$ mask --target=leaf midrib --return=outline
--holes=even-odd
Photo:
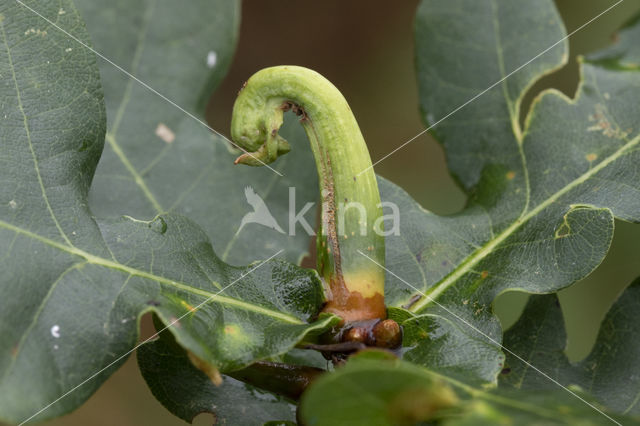
[[[129,160],[116,139],[124,113],[129,103],[134,82],[134,78],[130,77],[115,115],[114,121],[111,127],[106,134],[106,139],[116,155],[133,178],[135,183],[139,188],[147,199],[156,213],[161,213],[165,211],[150,189],[142,176]],[[155,8],[156,2],[151,0],[143,17],[143,22],[140,27],[133,59],[131,71],[134,75],[137,72],[148,31],[150,22]]]
[[[534,414],[538,416],[557,420],[558,413],[547,409],[539,405],[531,404],[523,400],[518,400],[502,395],[496,394],[475,388],[453,378],[425,368],[414,366],[420,370],[414,373],[419,374],[426,377],[438,379],[448,383],[452,386],[457,388],[473,397],[486,400],[509,407]],[[359,366],[358,370],[363,371],[371,370],[372,374],[376,374],[379,370],[373,369],[369,366]],[[331,375],[326,380],[328,383],[330,377],[334,380],[338,379],[339,375]]]
[[[525,188],[525,202],[521,212],[523,214],[529,209],[531,187],[527,162],[523,147],[523,134],[519,120],[521,102],[528,90],[527,86],[521,91],[515,101],[511,99],[507,83],[507,79],[511,74],[506,73],[504,62],[504,53],[502,45],[500,30],[500,24],[497,11],[498,6],[495,0],[492,0],[493,23],[498,63],[501,79],[501,85],[506,103],[512,130],[516,143],[521,163],[522,170]]]
[[[18,107],[23,118],[24,128],[31,156],[34,164],[34,168],[36,175],[43,199],[54,224],[62,237],[69,245],[72,245],[70,241],[61,226],[54,212],[47,196],[39,166],[38,160],[33,146],[28,118],[24,110],[21,93],[18,83],[12,54],[7,40],[5,28],[3,20],[0,20],[0,30],[2,35],[3,43],[6,49],[9,66],[12,74],[12,80],[14,85]]]
[[[527,213],[518,218],[515,222],[479,249],[475,251],[462,262],[459,267],[454,270],[425,293],[425,297],[409,309],[415,313],[426,307],[432,300],[436,299],[453,284],[482,260],[493,252],[495,248],[527,222],[556,201],[562,196],[574,188],[580,185],[597,173],[616,160],[640,142],[640,135],[638,135],[601,162],[549,197]]]
[[[507,76],[504,63],[504,56],[500,33],[500,25],[497,14],[497,9],[498,7],[495,0],[491,1],[492,7],[494,35],[496,44],[496,52],[501,81],[502,92],[506,102],[513,133],[517,141],[518,145],[521,145],[523,140],[521,127],[519,121],[519,108],[521,97],[517,99],[515,103],[512,100],[509,94],[508,86],[506,82]]]
[[[216,302],[250,311],[294,324],[304,324],[304,322],[296,317],[245,302],[240,300],[199,289],[191,286],[185,283],[179,282],[163,277],[94,255],[85,251],[72,246],[68,246],[42,236],[4,221],[0,219],[0,227],[28,237],[65,252],[85,259],[88,264],[96,265],[115,270],[121,271],[131,275],[144,278],[194,294],[204,297],[210,302]]]
[[[542,417],[547,417],[554,420],[558,420],[558,413],[553,411],[548,410],[541,406],[536,404],[531,404],[521,399],[514,399],[508,396],[496,394],[472,387],[451,377],[423,368],[422,370],[426,373],[434,376],[449,383],[453,386],[458,388],[472,396],[490,401],[527,412],[529,412]]]

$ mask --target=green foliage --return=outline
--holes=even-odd
[[[588,59],[593,62],[597,62],[602,65],[619,69],[624,70],[636,71],[640,70],[640,46],[637,41],[640,37],[640,14],[630,20],[615,36],[615,43],[609,48],[589,55]]]
[[[153,311],[159,326],[174,325],[138,350],[140,367],[154,395],[177,416],[188,421],[201,411],[213,411],[219,420],[243,424],[296,420],[293,404],[223,375],[262,359],[318,364],[317,356],[291,349],[335,324],[334,316],[315,317],[326,298],[317,272],[295,266],[307,252],[308,240],[304,231],[291,236],[250,224],[237,231],[246,208],[243,191],[250,184],[281,222],[288,208],[288,186],[296,186],[297,206],[316,199],[317,181],[310,152],[300,127],[290,122],[281,131],[295,149],[273,165],[284,178],[265,168],[233,168],[234,149],[200,122],[205,99],[224,76],[232,57],[237,34],[239,2],[194,0],[189,2],[122,0],[104,3],[87,0],[44,2],[24,3],[174,101],[176,106],[132,79],[15,1],[0,4],[2,101],[0,105],[0,329],[0,419],[18,423],[63,396],[36,419],[58,416],[81,405],[124,360],[137,341],[140,316]],[[505,334],[506,359],[501,347],[502,329],[490,306],[497,295],[512,289],[540,295],[559,291],[590,273],[607,254],[616,219],[640,221],[638,123],[640,22],[632,20],[612,47],[582,60],[579,91],[572,100],[553,90],[540,94],[522,121],[522,98],[537,80],[565,64],[568,56],[564,28],[551,0],[422,0],[416,16],[416,63],[422,113],[446,152],[449,169],[470,198],[465,210],[445,218],[424,210],[402,189],[379,177],[382,199],[400,207],[400,233],[386,238],[386,299],[390,315],[404,327],[403,361],[379,352],[364,353],[316,381],[303,396],[300,415],[310,424],[408,424],[436,419],[444,424],[603,424],[611,421],[593,407],[624,423],[638,422],[640,382],[637,364],[638,283],[628,288],[605,319],[593,353],[583,361],[572,365],[563,353],[566,339],[555,295],[533,296],[520,321]],[[545,373],[549,379],[527,367],[514,353]],[[571,394],[548,379],[570,386]],[[215,388],[210,378],[224,382]]]
[[[201,226],[211,239],[214,249],[226,263],[243,264],[271,256],[280,249],[285,249],[284,258],[297,263],[308,251],[308,236],[299,229],[294,237],[252,223],[238,230],[247,206],[244,191],[248,185],[265,200],[273,215],[286,230],[288,206],[288,187],[295,186],[298,206],[315,200],[317,180],[312,156],[302,128],[295,124],[285,125],[282,134],[297,145],[295,150],[273,166],[284,178],[267,169],[234,166],[233,160],[239,154],[229,143],[196,120],[203,120],[204,102],[225,75],[234,51],[239,23],[239,1],[226,0],[177,2],[173,1],[119,0],[105,3],[88,0],[76,0],[97,50],[181,107],[195,115],[195,119],[139,83],[128,77],[108,62],[99,62],[101,78],[104,88],[108,122],[105,147],[89,196],[91,210],[100,217],[116,217],[124,214],[140,219],[150,219],[161,213],[176,213],[186,215]],[[314,224],[315,210],[306,215],[309,223]],[[211,62],[210,54],[215,54],[215,65]]]
[[[470,387],[461,382],[403,361],[383,358],[378,355],[365,352],[352,358],[347,366],[332,374],[322,377],[306,392],[301,404],[302,418],[310,425],[348,424],[353,425],[410,425],[430,421],[445,425],[543,424],[548,425],[599,425],[611,424],[611,420],[604,416],[594,415],[595,411],[587,405],[559,388],[546,392],[487,391]],[[628,422],[633,420],[614,415],[615,420]]]
[[[185,421],[190,422],[199,414],[205,412],[212,412],[218,424],[249,425],[259,424],[275,419],[295,421],[295,406],[279,397],[223,375],[223,383],[218,386],[214,385],[209,378],[194,366],[185,355],[185,351],[177,344],[170,334],[164,332],[159,339],[144,345],[137,352],[141,371],[154,395],[170,411]]]
[[[630,221],[640,220],[638,130],[640,75],[587,62],[581,65],[582,80],[574,100],[550,89],[537,96],[522,128],[519,111],[524,93],[536,80],[566,62],[566,42],[559,42],[566,34],[551,2],[452,1],[446,3],[424,0],[419,7],[416,22],[416,52],[420,99],[426,123],[434,123],[470,98],[479,97],[434,128],[435,136],[443,143],[450,169],[470,198],[467,208],[454,216],[440,217],[424,210],[402,190],[385,181],[381,183],[382,198],[400,205],[400,235],[387,238],[387,269],[387,300],[398,307],[418,298],[400,317],[411,340],[410,360],[442,372],[470,377],[474,380],[494,383],[504,361],[496,344],[501,342],[501,326],[489,307],[497,295],[513,289],[530,293],[548,293],[560,290],[589,274],[605,257],[613,235],[614,217]],[[532,64],[509,76],[511,71],[543,52]],[[484,94],[483,90],[500,82]]]
[[[101,197],[94,210],[106,216],[116,211],[129,216],[96,221],[88,207],[87,195],[102,148],[106,121],[100,78],[94,55],[18,3],[5,3],[2,10],[3,58],[0,73],[7,78],[3,100],[2,147],[0,245],[3,274],[0,303],[2,347],[0,358],[0,417],[10,421],[22,421],[104,368],[109,368],[43,412],[38,419],[59,415],[78,407],[113,371],[136,342],[140,315],[153,310],[166,325],[180,320],[170,328],[179,342],[212,371],[241,368],[254,361],[287,352],[309,332],[322,330],[333,321],[328,316],[310,325],[306,321],[319,310],[325,298],[317,274],[282,261],[256,262],[247,267],[232,267],[216,256],[204,230],[185,217],[171,211],[155,217],[144,197],[145,190],[155,193],[164,204],[185,195],[190,185],[209,217],[235,219],[242,214],[210,214],[224,198],[206,188],[204,196],[184,171],[214,175],[226,171],[210,166],[210,158],[231,163],[233,157],[221,141],[212,140],[206,128],[200,128],[199,145],[209,144],[209,151],[188,145],[197,142],[195,126],[184,136],[179,132],[170,147],[155,135],[150,116],[163,112],[152,103],[135,104],[142,96],[132,85],[109,69],[103,81],[110,91],[107,112],[116,112],[107,133],[110,149],[103,158],[112,168],[117,185],[105,173],[97,175],[94,195],[109,190],[110,212]],[[151,158],[153,153],[129,155],[116,141],[125,139],[133,152],[143,140],[137,135],[145,127],[158,156],[169,155],[167,161],[185,168],[157,171],[154,185],[125,173],[128,168],[141,168],[140,158]],[[46,6],[32,1],[40,13],[88,43],[81,17],[71,2]],[[185,49],[156,34],[150,57],[165,60]],[[170,8],[152,9],[153,3],[140,2],[145,19],[173,21],[176,11]],[[252,260],[260,256],[267,258],[296,243],[282,240],[267,248],[258,246],[253,238]],[[180,8],[181,14],[192,7],[193,17],[209,25],[204,2]],[[100,7],[100,11],[85,10],[85,16],[119,19],[117,4],[112,9]],[[160,119],[178,130],[181,113],[172,110]],[[207,86],[210,75],[199,72],[200,76],[185,76],[186,83]],[[214,34],[199,33],[182,43],[202,44]],[[182,162],[189,156],[204,159],[207,169]],[[106,55],[124,46],[104,40]],[[125,109],[127,105],[147,112],[137,116]],[[184,180],[171,177],[172,187],[165,180],[170,173],[184,175]],[[220,49],[221,58],[230,56],[232,45]],[[116,77],[126,86],[117,97]],[[235,27],[218,26],[222,34],[235,31]],[[131,50],[143,55],[140,40]],[[177,91],[191,92],[192,87],[178,85]],[[122,34],[111,29],[96,35]],[[297,257],[305,249],[298,243]],[[183,151],[171,147],[186,145]]]
[[[637,371],[637,361],[640,357],[640,341],[636,324],[640,323],[640,279],[630,285],[612,307],[603,322],[593,351],[587,358],[575,364],[571,364],[564,353],[567,341],[561,311],[555,295],[532,296],[521,319],[505,334],[504,345],[516,354],[523,354],[527,362],[542,367],[561,383],[570,383],[578,386],[617,412],[627,414],[640,415],[640,376]],[[505,387],[512,386],[519,389],[536,390],[547,389],[555,385],[529,368],[510,354],[507,354],[506,369],[500,377],[500,383]]]

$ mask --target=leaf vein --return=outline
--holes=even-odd
[[[9,67],[11,71],[19,109],[23,118],[24,127],[30,152],[32,157],[37,178],[43,199],[50,215],[56,227],[68,246],[73,247],[73,245],[63,230],[52,208],[48,198],[41,174],[37,157],[32,143],[29,122],[23,107],[21,93],[17,80],[15,69],[11,52],[6,36],[6,33],[4,23],[0,20],[0,30],[2,34],[3,42],[6,48]]]
[[[188,293],[195,294],[210,300],[212,302],[216,302],[279,319],[294,324],[303,324],[304,322],[298,318],[289,314],[275,311],[261,306],[257,306],[228,296],[223,296],[218,293],[212,293],[192,286],[186,283],[179,282],[135,268],[107,259],[89,253],[75,247],[71,247],[39,235],[6,222],[0,220],[0,227],[19,233],[25,236],[36,240],[44,244],[68,253],[85,259],[87,263],[119,271],[153,281]]]
[[[3,381],[12,369],[25,342],[28,336],[36,325],[36,323],[48,301],[51,297],[57,286],[67,274],[84,266],[88,262],[78,262],[73,264],[61,273],[52,284],[46,295],[42,300],[35,312],[32,321],[26,329],[18,343],[17,349],[12,359],[3,376]]]
[[[535,216],[558,200],[562,196],[571,190],[580,185],[600,171],[624,155],[633,148],[640,142],[640,135],[638,135],[602,161],[596,166],[590,169],[556,192],[543,201],[527,213],[515,221],[494,239],[489,241],[480,249],[474,252],[445,278],[439,283],[435,285],[425,298],[415,304],[410,310],[416,312],[422,309],[441,294],[482,260],[489,255],[505,240]]]

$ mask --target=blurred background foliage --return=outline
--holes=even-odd
[[[426,128],[420,119],[413,63],[413,18],[418,1],[412,0],[391,3],[383,0],[326,0],[318,2],[246,0],[243,5],[238,49],[228,75],[211,99],[207,112],[209,123],[223,134],[228,134],[233,101],[242,83],[257,70],[268,66],[288,64],[306,66],[323,74],[339,88],[350,103],[375,161]],[[593,274],[560,294],[569,336],[568,353],[572,360],[578,360],[588,353],[594,341],[601,320],[615,298],[640,272],[640,259],[636,251],[640,237],[640,227],[617,221],[614,241],[607,259]],[[122,368],[81,408],[68,416],[44,424],[50,426],[89,425],[185,425],[182,421],[172,416],[154,399],[140,375],[133,355]],[[376,172],[402,186],[426,208],[439,214],[451,214],[463,208],[466,199],[448,174],[442,148],[426,133],[375,167]],[[575,92],[579,78],[575,57],[606,46],[617,28],[640,10],[640,0],[627,0],[570,38],[571,62],[567,67],[545,78],[531,90],[524,112],[534,94],[547,87],[556,87],[571,97]],[[613,4],[613,0],[555,0],[569,33]],[[508,293],[498,299],[495,307],[505,326],[511,325],[521,311],[527,295]],[[212,419],[208,414],[196,418],[196,425],[211,424]],[[142,332],[149,336],[149,328]]]

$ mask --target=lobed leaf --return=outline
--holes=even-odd
[[[565,385],[576,385],[599,400],[603,404],[614,411],[630,415],[640,416],[640,372],[638,368],[637,361],[640,356],[640,341],[636,325],[640,320],[640,280],[636,280],[623,293],[611,308],[604,320],[593,350],[588,357],[578,363],[571,363],[564,353],[567,342],[563,321],[562,311],[555,295],[531,296],[522,316],[516,324],[505,333],[504,344],[514,352],[522,355],[526,361],[540,368],[556,380]],[[527,366],[507,353],[506,368],[500,376],[500,386],[526,390],[544,390],[556,385],[531,370]]]
[[[506,1],[502,0],[457,0],[445,2],[434,0],[423,0],[418,7],[415,23],[416,63],[420,105],[426,125],[436,125],[432,132],[445,148],[448,166],[453,176],[470,196],[470,204],[477,206],[489,222],[487,228],[496,234],[508,227],[526,208],[528,201],[527,163],[523,153],[523,131],[519,123],[522,98],[535,81],[565,64],[568,57],[568,46],[564,38],[566,34],[562,21],[551,0],[533,2],[525,0]],[[439,122],[444,117],[471,99],[475,99],[458,111]],[[528,64],[514,73],[522,64]]]
[[[564,390],[538,392],[508,391],[486,391],[469,387],[463,383],[403,361],[384,359],[364,353],[351,359],[347,365],[332,374],[321,377],[306,391],[300,406],[302,419],[309,425],[320,426],[336,424],[365,425],[411,425],[432,422],[445,425],[543,424],[548,425],[600,425],[611,424],[611,420],[630,422],[633,418],[600,414]]]
[[[155,312],[197,363],[215,379],[220,372],[237,369],[264,358],[286,353],[307,335],[329,328],[335,318],[325,316],[312,324],[306,323],[324,301],[323,288],[315,271],[304,270],[281,260],[259,261],[245,267],[232,267],[216,256],[206,232],[188,218],[172,212],[156,215],[151,220],[129,217],[95,220],[86,199],[103,146],[106,121],[100,77],[94,54],[18,2],[4,2],[0,7],[0,33],[2,40],[0,73],[3,77],[0,136],[0,263],[3,273],[0,283],[0,395],[0,418],[8,421],[41,420],[68,412],[86,400],[123,361],[137,340],[139,319],[144,312]],[[236,26],[208,27],[213,18],[226,22],[234,15],[219,17],[217,9],[203,8],[204,1],[180,6],[181,16],[190,16],[190,23],[173,20],[176,6],[154,9],[153,2],[126,3],[128,12],[142,6],[149,21],[140,27],[155,27],[155,50],[144,51],[157,60],[160,56],[177,59],[220,31],[223,41],[231,38]],[[88,36],[75,6],[68,0],[55,3],[26,2],[27,6],[89,45]],[[144,216],[139,195],[127,193],[129,186],[111,185],[109,193],[122,202],[112,210]],[[118,19],[122,1],[95,13],[109,22]],[[136,113],[119,109],[127,117],[110,117],[132,133]],[[120,52],[104,51],[118,61],[134,43],[123,37]],[[96,38],[121,33],[112,27],[96,27]],[[206,88],[211,81],[201,71],[192,81],[188,75],[181,83],[198,81]],[[178,197],[184,186],[168,186],[164,180],[166,197]],[[225,217],[215,213],[215,194],[209,194],[208,216]],[[175,37],[200,25],[204,30],[191,38]],[[142,97],[127,83],[122,96]],[[138,14],[132,13],[133,20],[122,27],[137,29]],[[215,153],[197,148],[184,157]],[[221,61],[228,61],[231,48],[219,51]],[[111,94],[117,94],[109,75],[104,79]],[[152,122],[150,114],[139,117],[140,124]],[[189,88],[180,83],[172,90],[178,93]],[[210,179],[208,167],[197,172]],[[119,132],[106,130],[109,141]],[[170,149],[173,163],[180,151]],[[265,253],[265,247],[258,247],[252,254]],[[130,140],[129,149],[135,150],[137,141]],[[279,253],[275,245],[267,257]],[[110,142],[112,155],[118,146]],[[132,187],[141,190],[139,179]],[[114,110],[110,100],[107,114]],[[172,27],[176,34],[163,32]]]
[[[522,128],[519,118],[523,95],[534,82],[566,62],[565,30],[551,1],[458,0],[446,3],[422,0],[416,19],[416,56],[421,105],[426,123],[437,124],[433,131],[445,150],[450,169],[469,196],[468,206],[458,214],[442,218],[423,209],[402,190],[380,179],[382,198],[400,205],[400,233],[387,238],[387,297],[393,306],[406,308],[404,315],[414,337],[410,351],[426,366],[441,371],[440,367],[453,366],[468,376],[468,380],[494,383],[504,361],[499,351],[502,330],[490,307],[496,295],[514,289],[530,293],[548,293],[560,290],[588,275],[606,256],[613,234],[614,218],[637,222],[640,218],[638,106],[636,100],[640,95],[640,74],[582,61],[580,86],[573,100],[551,89],[537,96]],[[420,330],[415,321],[432,322]],[[456,350],[466,342],[469,350]],[[485,361],[483,366],[477,361],[480,354]]]
[[[283,127],[282,135],[295,145],[292,152],[272,166],[284,177],[265,167],[258,168],[234,166],[233,161],[239,154],[223,136],[211,132],[203,121],[204,104],[229,67],[236,42],[240,11],[240,1],[212,0],[190,1],[188,8],[181,2],[165,0],[118,0],[106,3],[89,0],[77,0],[97,50],[167,97],[168,101],[106,62],[101,62],[100,70],[104,86],[108,121],[105,151],[101,159],[90,195],[90,207],[100,217],[115,217],[125,214],[140,219],[150,219],[161,213],[176,213],[186,215],[203,227],[211,239],[215,250],[225,262],[242,264],[270,256],[279,249],[284,249],[283,257],[297,264],[308,253],[309,236],[300,225],[289,230],[289,186],[295,190],[295,208],[298,212],[306,203],[317,201],[317,179],[313,160],[307,139],[299,125],[288,123]],[[253,211],[245,192],[248,186],[262,198],[280,228],[272,229],[259,224],[243,222],[244,215]],[[315,224],[315,209],[310,209],[304,217],[310,225]]]
[[[167,409],[180,418],[191,423],[197,415],[207,412],[214,415],[216,424],[252,425],[261,424],[276,419],[287,421],[295,420],[296,406],[279,397],[238,381],[226,375],[222,377],[222,383],[217,386],[201,371],[190,362],[183,349],[172,340],[170,335],[162,333],[159,339],[145,344],[136,351],[142,374],[154,395]]]

